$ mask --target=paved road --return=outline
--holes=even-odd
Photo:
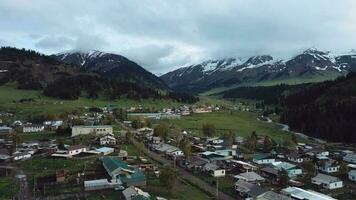
[[[212,196],[216,196],[216,187],[213,186],[199,178],[193,175],[189,172],[182,168],[177,166],[176,168],[180,175],[181,175],[180,179],[181,178],[191,183]],[[169,165],[173,166],[173,161],[165,158],[160,154],[151,151],[147,149],[146,149],[144,153],[152,159],[162,164],[163,165]],[[236,197],[232,197],[231,196],[220,191],[219,190],[218,199],[223,200],[229,200],[240,199]],[[134,139],[132,141],[135,146],[139,144],[139,142]]]

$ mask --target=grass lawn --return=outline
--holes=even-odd
[[[167,189],[160,184],[159,179],[155,178],[149,178],[148,180],[147,189],[144,190],[147,191],[151,194],[157,196],[164,197],[170,199],[184,200],[188,199],[201,200],[211,199],[208,194],[187,183],[182,182],[178,181],[176,186],[173,192],[171,193],[168,192]]]
[[[18,163],[19,166],[27,172],[28,172],[36,176],[43,176],[48,175],[55,174],[57,170],[67,170],[72,174],[84,170],[84,167],[90,167],[90,165],[94,162],[93,158],[89,159],[69,159],[55,158],[51,158],[35,157],[35,158]]]
[[[222,111],[218,112],[199,114],[194,114],[190,116],[185,116],[180,119],[170,120],[170,123],[175,124],[184,129],[190,130],[198,135],[202,135],[201,127],[205,123],[210,123],[215,125],[217,134],[221,134],[230,130],[234,133],[239,136],[245,136],[249,135],[254,131],[260,135],[267,135],[275,139],[289,139],[292,135],[286,131],[282,131],[280,126],[270,123],[268,123],[257,120],[258,113],[238,111],[234,111],[231,113],[227,111]]]
[[[15,177],[11,176],[6,176],[8,177],[4,177],[0,178],[0,198],[1,200],[10,199],[16,195],[18,193],[19,189],[19,184]]]

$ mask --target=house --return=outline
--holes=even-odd
[[[176,156],[183,156],[184,154],[180,149],[176,147],[165,143],[160,143],[162,144],[154,145],[153,144],[153,149],[158,152],[163,153],[167,154],[165,155]]]
[[[273,165],[273,166],[279,170],[279,171],[284,170],[288,172],[288,176],[290,177],[294,177],[302,174],[303,173],[302,169],[293,164],[286,162],[275,162],[271,164]]]
[[[98,148],[94,151],[96,151],[104,155],[108,155],[114,152],[114,148],[104,147],[100,147],[102,148]]]
[[[241,173],[233,177],[237,179],[237,180],[241,180],[252,183],[264,182],[266,180],[258,174],[254,172],[244,172],[246,173]]]
[[[356,154],[354,153],[350,154],[346,154],[343,158],[344,161],[347,162],[351,163],[356,164]]]
[[[252,161],[257,164],[270,164],[276,161],[275,160],[270,154],[256,154],[253,156],[253,160]]]
[[[5,134],[9,134],[13,132],[13,129],[11,127],[1,126],[0,127],[0,135]]]
[[[16,152],[12,154],[12,157],[14,161],[23,160],[31,158],[32,154],[31,154],[28,152]]]
[[[270,166],[267,166],[263,168],[259,171],[261,171],[261,175],[267,180],[272,183],[274,183],[278,181],[279,179],[279,170]]]
[[[292,198],[298,200],[337,200],[333,198],[324,194],[320,193],[310,190],[306,190],[296,187],[289,187],[284,189],[283,190],[282,188],[281,193],[291,197]]]
[[[56,120],[52,121],[44,121],[43,124],[45,127],[51,130],[56,130],[61,126],[63,125],[63,121],[61,120]]]
[[[225,169],[220,168],[220,167],[213,163],[208,163],[204,165],[202,170],[209,173],[211,176],[216,177],[224,177],[225,175]]]
[[[287,157],[289,161],[296,163],[303,163],[304,161],[304,156],[301,154],[294,152],[290,154],[287,156]]]
[[[333,190],[331,189],[335,189],[342,188],[343,187],[343,183],[339,178],[332,176],[324,174],[318,173],[320,174],[316,174],[318,175],[312,178],[312,183],[324,187],[322,188]]]
[[[247,172],[251,171],[255,171],[259,168],[258,167],[251,164],[250,163],[239,160],[232,159],[231,162],[238,168],[242,171]]]
[[[287,196],[280,194],[277,193],[272,191],[268,191],[268,192],[262,194],[258,196],[257,196],[256,200],[293,200],[293,199]]]
[[[356,170],[350,170],[348,173],[348,179],[352,181],[356,181]]]
[[[100,145],[116,145],[116,138],[112,135],[114,134],[106,134],[104,135],[99,138],[100,143],[99,141]]]
[[[266,189],[254,184],[246,182],[242,180],[238,180],[235,184],[235,189],[239,194],[242,198],[243,197],[254,199],[263,194],[267,192],[269,190],[266,190]]]
[[[311,156],[309,157],[314,157],[314,156],[318,158],[325,158],[329,156],[329,151],[326,150],[322,148],[317,146],[318,147],[314,147],[310,149],[306,150],[306,155]]]
[[[133,186],[146,186],[146,178],[144,174],[139,170],[128,166],[128,164],[119,158],[117,157],[104,157],[103,159],[102,157],[102,162],[103,166],[114,182],[121,182],[124,186],[128,187]]]
[[[317,169],[323,172],[328,173],[334,173],[339,171],[340,167],[339,163],[336,160],[330,159],[326,160],[322,160],[318,162]]]
[[[154,144],[158,144],[163,142],[163,139],[162,138],[157,136],[153,136],[151,139],[151,143]]]
[[[89,149],[84,145],[74,145],[72,146],[71,146],[67,148],[68,152],[68,155],[71,156],[79,154],[83,152],[85,152]]]
[[[28,125],[24,125],[23,128],[23,133],[33,133],[40,132],[44,131],[44,127],[43,125],[35,124],[26,124]]]
[[[72,137],[75,136],[81,135],[96,134],[100,135],[113,134],[113,127],[108,125],[102,125],[100,126],[73,126],[72,129]]]
[[[126,200],[149,200],[151,199],[151,195],[150,197],[149,193],[145,192],[140,189],[136,187],[131,186],[122,191],[123,199]]]
[[[200,154],[202,157],[211,161],[222,160],[229,160],[233,159],[234,156],[236,156],[236,150],[229,149],[225,149],[223,150],[210,151],[206,151]]]
[[[201,170],[205,164],[207,164],[209,161],[205,159],[198,156],[192,156],[190,160],[189,161],[188,166],[187,164],[188,169],[195,170]]]

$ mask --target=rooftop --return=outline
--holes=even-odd
[[[289,187],[282,190],[282,193],[290,195],[291,197],[296,199],[311,200],[337,200],[331,197],[311,190],[306,190],[296,187]]]
[[[315,181],[327,184],[335,182],[342,181],[339,178],[332,176],[324,174],[319,173],[319,174],[316,175],[318,176],[313,177],[312,180]]]

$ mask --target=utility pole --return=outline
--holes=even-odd
[[[218,196],[219,192],[218,185],[218,175],[216,178],[216,199],[218,200],[219,199]]]

